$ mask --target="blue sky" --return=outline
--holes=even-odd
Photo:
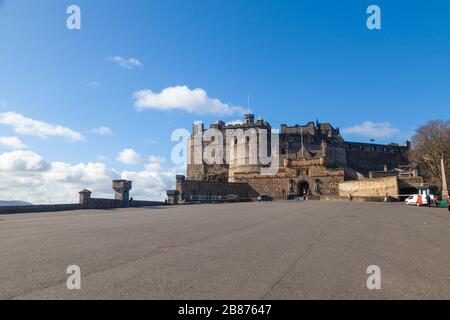
[[[167,171],[167,176],[180,169],[156,157],[170,158],[172,130],[179,128],[190,129],[194,121],[201,120],[207,123],[220,119],[229,121],[241,118],[240,114],[208,111],[208,98],[203,107],[169,109],[161,100],[159,111],[149,107],[138,111],[132,93],[147,89],[156,95],[166,88],[186,86],[187,90],[202,89],[209,98],[221,100],[218,107],[227,105],[247,108],[247,93],[251,94],[251,109],[258,116],[264,117],[276,128],[282,123],[293,124],[319,120],[346,130],[345,139],[354,141],[401,142],[411,136],[417,126],[431,119],[448,118],[450,95],[450,24],[448,18],[450,3],[446,1],[316,1],[184,0],[172,1],[42,0],[38,1],[0,0],[0,114],[10,112],[57,127],[61,126],[81,135],[84,139],[75,139],[65,131],[48,137],[17,131],[17,127],[0,122],[0,137],[15,137],[28,147],[19,151],[38,154],[50,167],[55,162],[64,163],[69,170],[80,164],[96,163],[123,176],[123,172],[149,173],[145,166]],[[379,4],[382,14],[382,30],[368,30],[366,26],[366,9],[371,4]],[[66,29],[66,7],[76,3],[81,9],[82,30]],[[131,149],[142,158],[134,164],[120,162],[116,158],[123,149]],[[26,190],[18,188],[14,193],[0,190],[0,198],[27,198]],[[112,57],[137,60],[141,64],[128,67],[120,66]],[[72,176],[58,171],[63,176],[59,181],[73,183],[82,173]],[[151,190],[157,195],[169,181],[167,177]],[[108,127],[113,134],[99,134],[91,131],[100,127]],[[37,195],[28,199],[40,202],[53,202],[51,197],[41,198]],[[0,143],[0,154],[11,153],[11,147]],[[82,178],[73,188],[92,182]],[[3,172],[18,168],[4,166]],[[24,172],[16,175],[28,177]]]

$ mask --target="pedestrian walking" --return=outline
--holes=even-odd
[[[434,195],[434,204],[436,208],[439,208],[439,197],[438,195]]]

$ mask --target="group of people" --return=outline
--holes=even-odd
[[[420,195],[420,193],[417,197],[417,206],[420,206],[425,205],[429,207],[434,206],[437,208],[441,205],[442,201],[440,197],[437,195]],[[447,205],[449,213],[450,211],[450,196],[447,196],[445,200],[445,201]]]
[[[425,203],[428,207],[434,206],[437,208],[439,208],[441,201],[440,197],[437,195],[421,195],[419,194],[417,198],[417,206],[421,206]],[[445,199],[448,209],[449,213],[450,211],[450,196],[449,196]],[[351,193],[349,193],[348,195],[348,199],[351,203],[353,201],[353,197]],[[389,202],[389,196],[386,192],[386,194],[384,198],[384,202]]]
[[[435,205],[436,208],[438,208],[440,203],[439,198],[437,195],[423,195],[419,194],[417,197],[417,206],[421,206],[424,204],[431,208],[432,204]]]
[[[441,200],[439,196],[437,195],[418,195],[417,204],[417,206],[421,206],[424,205],[424,201],[428,207],[430,207],[434,205],[437,209],[440,205],[441,203]],[[450,211],[450,197],[447,197],[445,200],[446,203],[449,211]]]

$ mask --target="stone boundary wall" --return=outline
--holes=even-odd
[[[235,182],[217,182],[203,181],[185,180],[177,185],[177,189],[180,193],[180,201],[194,201],[191,199],[196,199],[196,197],[201,196],[217,196],[226,197],[230,195],[236,195],[239,200],[244,200],[249,199],[256,198],[259,194],[250,187],[247,183]]]
[[[107,209],[124,208],[123,201],[111,199],[91,198],[88,204],[65,204],[43,205],[14,206],[0,207],[0,214],[32,213],[43,212],[49,212],[68,211],[88,209]],[[164,202],[148,201],[143,201],[133,200],[133,207],[138,207],[157,206],[164,205]]]
[[[145,207],[156,206],[165,205],[165,202],[153,201],[145,201],[133,200],[132,208],[133,207]]]
[[[384,197],[365,197],[357,196],[352,198],[352,202],[384,202]],[[348,197],[330,196],[323,196],[319,198],[322,201],[345,201],[349,202],[349,201]],[[389,197],[389,202],[397,202],[400,200],[397,198],[393,197]]]
[[[39,205],[17,206],[10,206],[0,207],[0,214],[6,214],[27,213],[47,212],[68,211],[86,209],[88,209],[88,205],[74,204],[58,204],[54,205]]]
[[[394,177],[386,177],[373,179],[369,179],[350,181],[343,182],[339,184],[339,196],[345,198],[350,194],[354,197],[372,198],[376,198],[380,197],[384,199],[385,195],[387,194],[390,196],[398,196],[399,192],[399,186],[398,179],[395,175]]]

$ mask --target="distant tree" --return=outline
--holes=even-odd
[[[415,135],[412,138],[412,149],[410,153],[410,160],[418,165],[422,170],[425,176],[436,182],[441,181],[441,171],[440,162],[442,157],[444,155],[447,178],[448,180],[450,177],[450,120],[434,120],[418,128]]]

